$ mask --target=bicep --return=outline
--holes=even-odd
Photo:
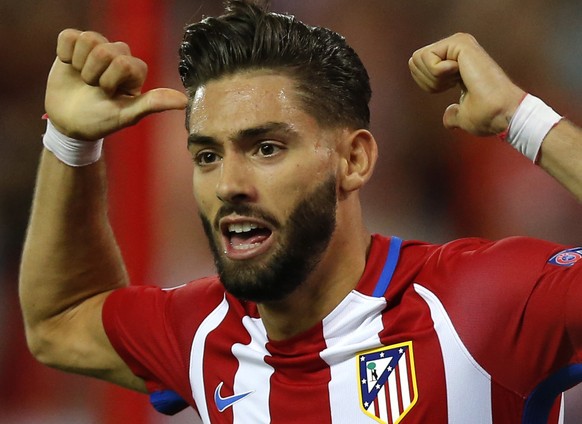
[[[142,392],[146,391],[144,381],[133,373],[113,347],[106,333],[103,323],[102,314],[105,301],[111,292],[106,292],[94,296],[61,313],[45,323],[45,350],[51,354],[43,358],[43,354],[37,355],[40,361],[50,366],[66,371],[90,376],[114,383],[130,389]]]

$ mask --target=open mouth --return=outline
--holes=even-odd
[[[220,225],[222,234],[225,254],[232,259],[247,259],[259,255],[268,249],[272,241],[273,231],[265,224],[258,221],[246,219],[240,217],[235,219],[231,218],[224,218]]]

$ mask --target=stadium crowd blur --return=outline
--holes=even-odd
[[[474,0],[408,1],[386,0],[320,0],[316,1],[272,0],[273,10],[291,12],[306,22],[329,27],[345,35],[369,69],[374,92],[372,100],[372,130],[380,144],[380,159],[374,178],[364,193],[367,220],[372,231],[435,242],[466,236],[479,236],[493,239],[518,234],[544,238],[572,245],[582,245],[582,209],[564,189],[510,148],[495,139],[476,139],[442,129],[441,118],[444,108],[458,96],[458,92],[430,96],[418,89],[408,74],[407,61],[413,50],[457,31],[471,32],[516,82],[577,123],[582,125],[582,4],[577,0]],[[55,38],[62,28],[94,29],[107,35],[113,33],[108,18],[115,1],[81,0],[0,0],[0,211],[0,423],[103,423],[103,411],[123,408],[106,384],[51,370],[36,363],[26,349],[17,298],[18,262],[25,230],[41,144],[44,84],[54,56]],[[190,158],[186,151],[182,113],[172,113],[149,119],[155,122],[149,172],[151,176],[152,245],[156,246],[147,264],[146,282],[170,287],[214,271],[190,192]],[[185,23],[221,12],[221,0],[167,0],[152,32],[163,46],[161,84],[180,87],[176,69],[177,48]],[[582,390],[567,393],[566,423],[582,422]],[[170,419],[151,414],[150,423],[182,423],[191,420],[187,412]],[[140,13],[142,0],[135,0],[124,13]],[[114,175],[123,179],[123,167]],[[113,212],[122,205],[114,203],[111,207]]]

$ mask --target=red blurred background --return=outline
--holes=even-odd
[[[374,178],[363,194],[367,220],[372,231],[437,242],[463,236],[501,237],[518,234],[540,237],[568,244],[578,244],[582,238],[582,226],[574,225],[582,209],[560,185],[495,138],[479,140],[442,129],[441,113],[460,93],[428,95],[415,86],[408,74],[407,61],[414,49],[458,31],[472,32],[515,81],[578,123],[582,123],[582,109],[579,104],[582,92],[582,5],[576,0],[497,0],[389,1],[320,0],[316,2],[272,0],[273,10],[292,13],[308,23],[327,26],[345,35],[369,69],[374,93],[372,103],[372,130],[380,144],[381,155]],[[0,251],[0,368],[0,423],[193,423],[193,412],[187,411],[169,419],[152,413],[145,397],[96,381],[55,371],[37,364],[26,350],[17,297],[18,263],[31,200],[36,166],[41,147],[44,84],[53,59],[57,33],[67,27],[98,30],[111,39],[128,41],[134,53],[150,63],[148,86],[181,87],[177,73],[177,50],[183,27],[189,22],[221,12],[221,0],[103,0],[72,0],[18,1],[0,0]],[[177,285],[214,271],[191,193],[191,163],[185,147],[184,116],[178,111],[150,118],[108,140],[106,150],[110,172],[111,216],[134,282],[168,286]],[[566,424],[581,421],[582,394],[572,391],[567,394]]]

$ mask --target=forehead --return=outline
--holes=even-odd
[[[192,99],[189,121],[189,132],[194,133],[204,133],[237,128],[248,128],[270,122],[286,122],[298,125],[305,124],[315,125],[315,120],[304,111],[298,98],[293,79],[285,75],[266,71],[253,71],[228,76],[209,82],[197,90]]]

